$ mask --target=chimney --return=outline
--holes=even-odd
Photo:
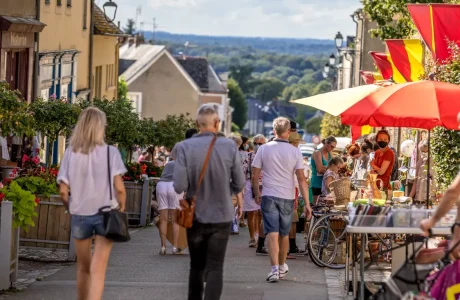
[[[140,45],[145,43],[144,38],[144,36],[139,34],[136,37],[135,41],[136,45],[137,48]]]
[[[129,37],[128,39],[128,43],[129,47],[133,46],[135,42],[135,38],[133,37]]]

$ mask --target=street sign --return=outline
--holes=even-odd
[[[321,141],[320,140],[319,136],[316,135],[312,137],[312,142],[315,144],[320,144]]]

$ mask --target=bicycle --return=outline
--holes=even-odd
[[[314,264],[320,267],[327,267],[333,269],[343,269],[347,265],[334,262],[337,256],[339,245],[345,242],[347,248],[348,247],[345,228],[349,223],[347,216],[349,212],[343,211],[335,211],[329,208],[327,213],[316,219],[314,225],[310,228],[307,241],[308,251],[310,258]],[[389,253],[391,250],[391,239],[386,239],[377,234],[372,234],[371,236],[376,237],[379,242],[379,253]],[[369,239],[366,235],[366,239],[363,241],[368,247],[371,259],[366,266],[376,262],[369,243]],[[354,257],[358,260],[362,253],[356,253]],[[334,222],[334,226],[331,224]]]

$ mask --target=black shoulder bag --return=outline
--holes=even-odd
[[[128,215],[125,213],[115,209],[111,209],[111,206],[104,206],[99,209],[99,213],[103,215],[104,220],[105,232],[105,237],[115,242],[126,242],[130,240],[130,237],[128,229]],[[107,153],[108,173],[109,181],[110,201],[112,201],[112,182],[110,166],[110,148],[111,147],[107,146]]]

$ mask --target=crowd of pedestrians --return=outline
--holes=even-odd
[[[268,255],[271,267],[265,281],[277,282],[285,278],[289,272],[287,261],[293,255],[306,255],[297,245],[296,236],[300,212],[308,221],[312,212],[310,203],[316,204],[326,202],[334,197],[329,188],[330,184],[339,178],[340,170],[347,167],[352,169],[351,177],[361,176],[365,172],[376,173],[381,183],[380,188],[386,191],[399,188],[400,182],[393,178],[395,166],[395,152],[389,146],[390,136],[385,129],[348,147],[343,157],[333,155],[338,141],[332,136],[323,139],[321,148],[314,152],[308,165],[298,147],[301,140],[296,128],[297,124],[281,116],[273,121],[274,138],[268,142],[264,136],[259,134],[250,139],[233,134],[228,138],[219,132],[220,122],[217,105],[205,104],[198,109],[196,120],[196,129],[189,129],[185,134],[185,140],[175,145],[173,149],[158,148],[158,153],[166,153],[164,170],[155,190],[160,214],[159,228],[161,243],[160,254],[165,256],[168,222],[172,222],[172,254],[183,254],[178,245],[180,227],[177,223],[180,199],[194,199],[193,225],[187,229],[187,239],[190,255],[190,269],[188,299],[220,299],[223,286],[223,269],[228,241],[231,234],[239,234],[239,226],[247,226],[249,231],[248,247],[255,248],[255,255]],[[98,213],[99,207],[110,206],[124,212],[126,195],[121,176],[126,170],[119,151],[114,147],[105,145],[105,114],[96,108],[90,107],[83,112],[75,128],[62,162],[58,178],[62,201],[72,214],[71,225],[78,258],[78,270],[77,283],[79,299],[101,299],[104,287],[105,271],[113,242],[105,237],[103,217]],[[418,181],[412,190],[411,196],[426,191]],[[423,156],[417,164],[417,172],[421,172],[427,163]],[[142,152],[139,161],[149,159],[150,152]],[[299,210],[299,197],[304,199],[303,211]],[[94,252],[90,253],[94,234],[95,238]],[[420,151],[426,151],[426,144],[420,144]],[[427,222],[423,223],[425,229],[433,225]],[[72,202],[68,197],[72,188]]]

